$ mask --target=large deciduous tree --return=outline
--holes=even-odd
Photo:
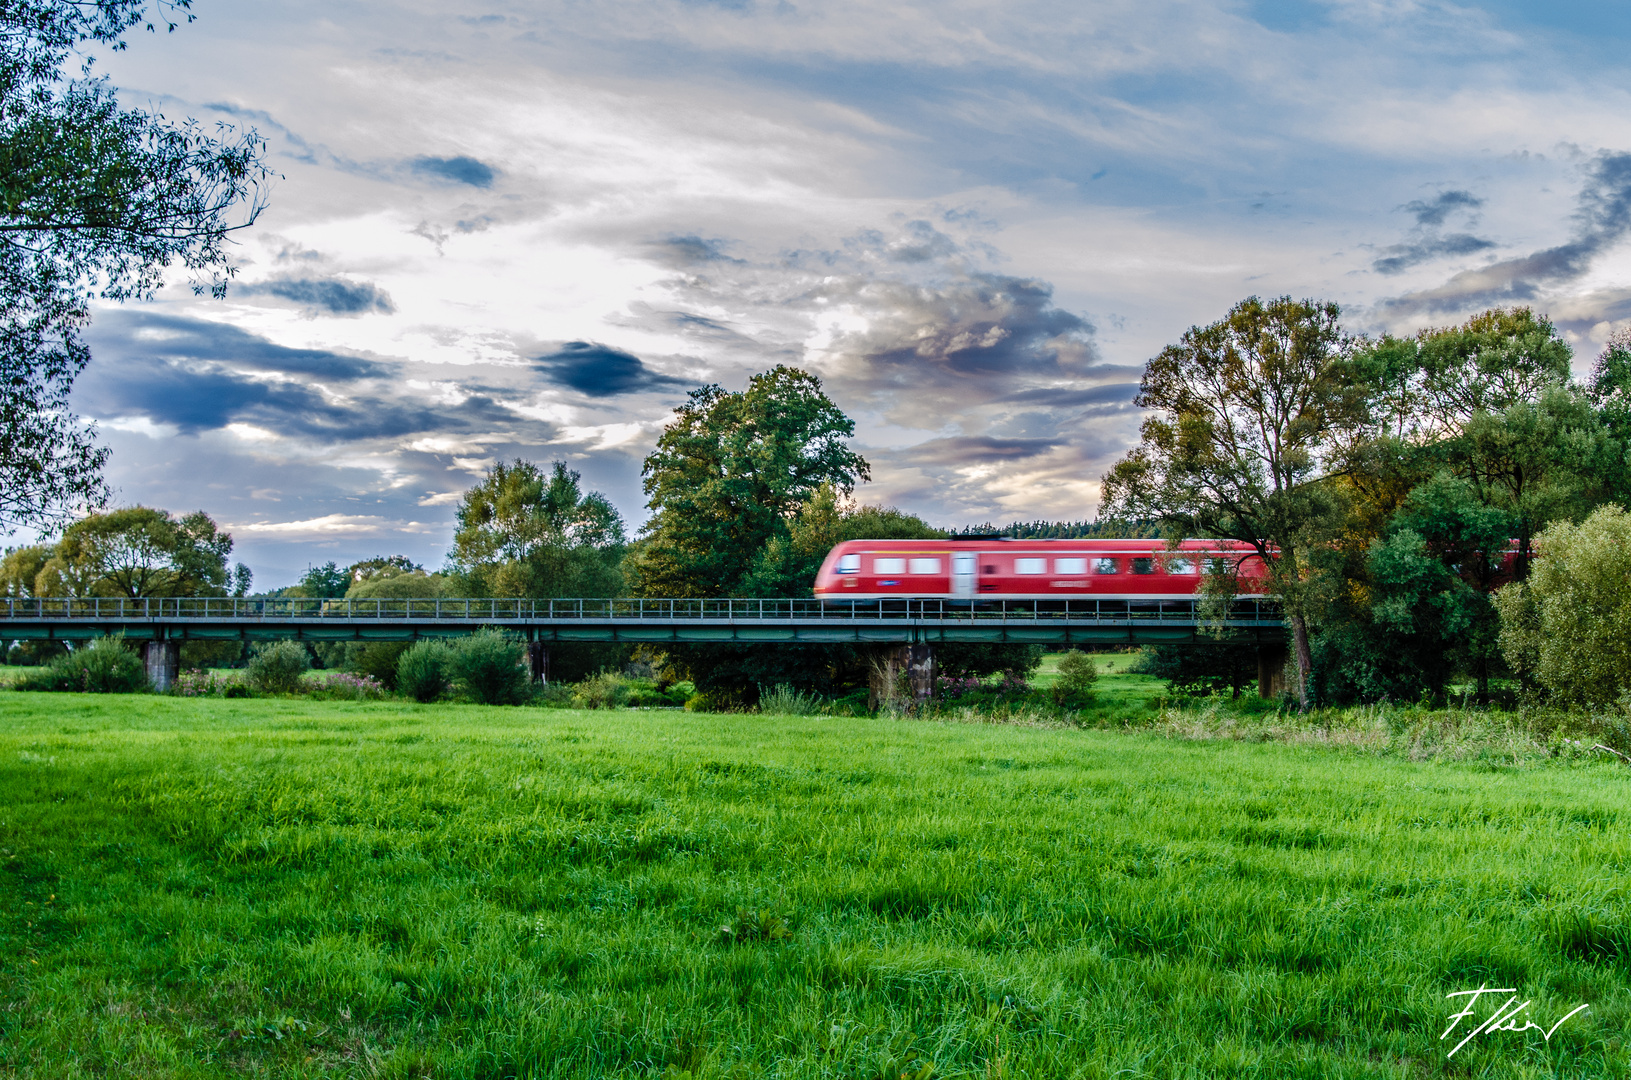
[[[546,471],[529,462],[518,461],[494,465],[481,482],[466,492],[459,508],[451,563],[479,595],[499,597],[600,597],[616,595],[622,584],[619,567],[626,540],[621,516],[602,493],[582,491],[579,474],[558,461]]]
[[[823,484],[845,495],[871,475],[868,463],[845,444],[854,435],[854,423],[823,393],[819,378],[793,367],[781,366],[752,377],[744,391],[735,394],[713,384],[692,392],[643,464],[644,489],[654,514],[629,564],[635,595],[683,597],[735,596],[769,541],[788,535],[789,522]]]
[[[1313,588],[1309,552],[1334,511],[1334,496],[1324,483],[1342,431],[1356,425],[1363,414],[1363,402],[1351,363],[1355,342],[1341,329],[1337,304],[1284,297],[1267,301],[1252,297],[1238,303],[1224,319],[1205,327],[1193,327],[1147,365],[1136,404],[1152,412],[1142,425],[1142,441],[1104,477],[1101,514],[1128,519],[1158,519],[1175,532],[1238,540],[1251,545],[1268,568],[1269,586],[1281,600],[1292,631],[1299,699],[1308,704],[1309,620]]]
[[[234,544],[231,535],[220,530],[202,510],[178,518],[163,510],[138,506],[89,515],[67,526],[35,583],[36,596],[131,597],[225,596],[236,583],[240,595],[247,590],[249,578],[245,568],[229,573],[227,558]]]
[[[100,504],[107,496],[99,475],[107,453],[69,410],[68,391],[90,356],[80,334],[90,319],[89,301],[148,297],[161,285],[167,268],[178,263],[190,273],[195,289],[222,294],[231,269],[225,248],[229,234],[256,219],[269,173],[261,160],[266,146],[258,135],[122,108],[107,81],[91,77],[87,60],[76,78],[67,73],[71,60],[92,43],[123,49],[125,33],[146,24],[149,9],[190,20],[190,0],[0,0],[0,529],[63,519],[75,506]]]

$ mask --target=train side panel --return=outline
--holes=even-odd
[[[1260,558],[1246,545],[1219,541],[1186,541],[1174,552],[1151,540],[945,541],[861,541],[840,543],[824,560],[815,584],[815,596],[829,600],[901,598],[946,599],[1057,599],[1065,598],[1190,599],[1199,591],[1207,559],[1225,557],[1240,563],[1241,596],[1259,595],[1264,569]]]

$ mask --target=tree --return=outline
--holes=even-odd
[[[234,542],[202,510],[177,518],[162,510],[139,506],[86,516],[67,527],[35,584],[37,595],[130,597],[224,596],[233,580],[226,563]]]
[[[178,262],[191,273],[194,289],[222,295],[232,269],[224,249],[229,234],[252,223],[263,206],[265,143],[252,131],[241,134],[222,124],[212,132],[192,120],[175,123],[160,114],[122,109],[107,81],[90,77],[89,59],[74,79],[65,74],[71,57],[93,42],[122,50],[125,33],[147,22],[148,0],[9,0],[0,7],[0,529],[60,520],[77,507],[106,501],[99,474],[107,453],[69,410],[68,391],[90,356],[81,338],[93,296],[115,301],[149,297],[162,283],[166,268]],[[191,20],[190,0],[160,0],[155,10]]]
[[[519,461],[494,465],[483,480],[466,492],[458,510],[451,564],[473,585],[478,595],[540,598],[613,596],[621,591],[620,565],[626,541],[621,516],[601,492],[582,492],[579,474],[558,461],[546,473],[535,464]]]
[[[0,593],[9,598],[26,598],[38,595],[35,590],[39,576],[55,553],[53,547],[48,545],[34,545],[7,549],[0,563]]]
[[[350,572],[337,566],[335,562],[331,561],[321,566],[308,568],[293,589],[285,590],[285,594],[315,599],[344,597],[352,579]]]
[[[343,571],[345,584],[341,584],[341,596],[352,584],[405,573],[423,573],[425,568],[403,555],[375,557],[355,562]]]
[[[1364,392],[1351,362],[1355,342],[1341,330],[1337,304],[1284,297],[1265,302],[1254,296],[1237,304],[1224,319],[1205,327],[1194,327],[1147,364],[1136,404],[1153,412],[1142,425],[1142,441],[1103,478],[1101,515],[1130,520],[1156,519],[1178,534],[1239,540],[1251,546],[1267,567],[1269,587],[1280,599],[1291,626],[1300,702],[1308,706],[1309,620],[1315,601],[1309,551],[1331,527],[1338,503],[1325,480],[1339,447],[1339,435],[1364,417]]]
[[[628,563],[635,596],[699,597],[736,595],[764,547],[774,538],[787,536],[789,522],[824,484],[847,496],[857,482],[871,478],[869,464],[845,444],[854,435],[854,423],[823,393],[819,378],[793,367],[780,366],[751,378],[745,391],[731,394],[715,384],[692,391],[643,464],[643,484],[653,516],[646,526],[644,540]]]
[[[1615,504],[1598,508],[1583,523],[1555,522],[1538,536],[1539,559],[1529,580],[1504,586],[1495,597],[1501,618],[1500,645],[1513,669],[1538,681],[1560,704],[1609,706],[1631,688],[1631,514]]]

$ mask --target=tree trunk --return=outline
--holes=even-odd
[[[1292,623],[1298,699],[1300,710],[1306,712],[1309,706],[1309,696],[1308,683],[1311,666],[1311,651],[1306,618],[1300,614],[1292,614],[1290,618]]]

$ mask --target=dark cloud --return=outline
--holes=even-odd
[[[491,186],[496,177],[496,171],[490,166],[473,157],[461,156],[449,158],[422,156],[408,160],[407,165],[410,170],[424,177],[463,184],[486,189]]]
[[[1035,404],[1052,406],[1058,408],[1072,408],[1086,405],[1119,404],[1130,402],[1138,395],[1139,383],[1135,382],[1105,384],[1078,389],[1059,388],[1053,387],[1031,389],[1011,394],[999,399],[1005,403]]]
[[[1604,153],[1598,156],[1587,171],[1575,214],[1576,236],[1570,242],[1527,255],[1456,274],[1444,285],[1383,302],[1379,308],[1391,314],[1458,311],[1495,304],[1528,302],[1538,298],[1540,287],[1577,280],[1588,271],[1594,258],[1631,231],[1631,153]]]
[[[931,440],[894,453],[895,460],[920,465],[954,465],[1025,459],[1046,455],[1062,444],[1061,440],[1045,438],[1008,438],[993,436],[958,436]]]
[[[93,417],[145,417],[190,435],[243,422],[283,435],[297,435],[326,444],[418,433],[469,431],[473,424],[510,423],[514,416],[488,396],[477,394],[452,407],[432,407],[395,398],[394,369],[377,362],[325,351],[287,348],[225,324],[147,312],[115,311],[98,317],[89,336],[95,360],[74,388],[75,406]]]
[[[240,295],[267,295],[297,303],[311,313],[351,316],[372,313],[393,313],[395,308],[388,294],[370,282],[353,282],[338,278],[281,277],[267,281],[236,286],[234,291]]]
[[[215,365],[184,363],[151,357],[133,357],[120,363],[94,365],[75,390],[75,403],[92,415],[106,417],[144,416],[157,423],[173,425],[185,435],[221,428],[233,423],[249,423],[281,435],[298,434],[327,443],[441,430],[468,430],[468,420],[423,408],[402,407],[387,400],[358,395],[334,402],[314,387],[298,382],[264,379]]]
[[[1483,205],[1484,200],[1465,190],[1449,190],[1441,193],[1432,200],[1415,200],[1399,208],[1411,213],[1416,217],[1417,225],[1423,227],[1441,227],[1450,213],[1461,210],[1474,211]]]
[[[688,385],[686,381],[652,371],[636,356],[623,350],[601,344],[578,341],[566,343],[559,348],[536,359],[536,366],[554,381],[591,397],[602,398],[665,387]]]
[[[324,350],[298,349],[281,346],[237,328],[221,323],[148,312],[116,311],[99,315],[88,336],[95,355],[140,356],[184,360],[207,360],[256,370],[314,375],[330,381],[385,377],[390,370],[380,363]]]
[[[988,400],[1010,391],[1003,383],[1013,379],[1044,379],[1075,373],[1093,361],[1092,325],[1080,316],[1053,305],[1051,286],[1041,281],[991,274],[977,274],[934,286],[913,286],[902,283],[864,282],[848,300],[874,311],[868,330],[840,338],[833,347],[852,357],[851,375],[869,383],[896,388],[920,387],[925,383],[988,382],[987,390],[975,391]]]
[[[1375,260],[1372,265],[1373,269],[1385,275],[1397,274],[1411,267],[1440,257],[1466,255],[1495,247],[1495,242],[1468,234],[1452,234],[1447,236],[1427,238],[1408,244],[1394,245],[1384,249],[1384,257]]]

